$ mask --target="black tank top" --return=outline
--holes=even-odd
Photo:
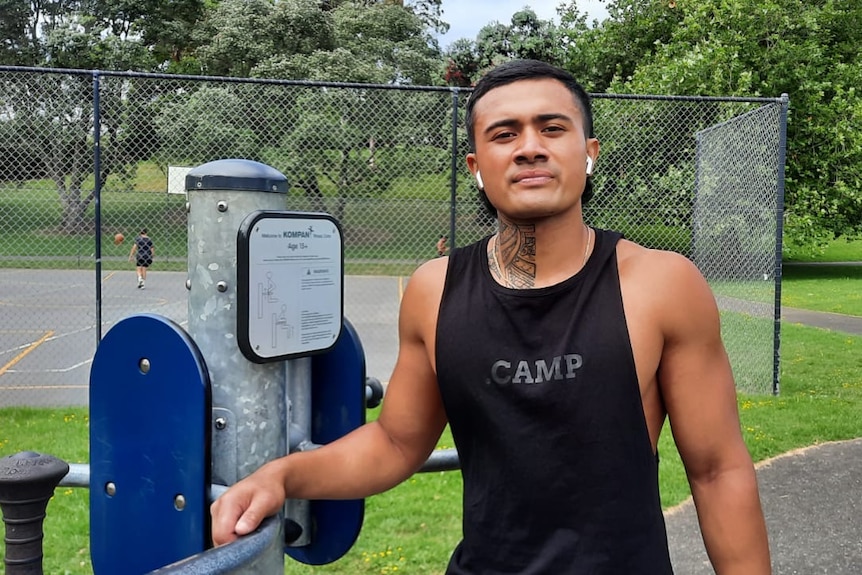
[[[441,394],[460,459],[463,479],[463,539],[452,555],[447,575],[483,574],[554,575],[577,574],[663,575],[672,573],[658,488],[657,460],[651,448],[623,309],[615,251],[619,233],[597,230],[594,252],[582,271],[555,286],[526,290],[507,289],[492,280],[487,261],[488,238],[451,253],[439,314],[436,339],[436,363]]]

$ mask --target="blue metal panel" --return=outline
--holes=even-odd
[[[209,542],[209,516],[207,495],[210,482],[210,425],[211,403],[208,373],[196,345],[180,326],[168,319],[154,314],[141,314],[121,320],[106,334],[95,353],[90,376],[90,507],[91,551],[94,573],[134,575],[144,573],[203,551]]]
[[[312,360],[312,420],[311,441],[317,444],[325,444],[334,441],[365,423],[365,355],[358,335],[350,322],[345,317],[343,329],[335,347],[325,354],[315,355]],[[307,564],[317,565],[330,563],[342,557],[353,546],[361,529],[364,513],[364,500],[311,501],[312,544],[301,547],[285,547],[285,553],[294,559]]]

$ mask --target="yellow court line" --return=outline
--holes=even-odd
[[[54,331],[47,331],[40,339],[33,343],[0,369],[0,377],[9,369],[17,363],[33,350],[40,345],[54,334]]]
[[[403,298],[403,294],[404,290],[403,281],[404,277],[400,276],[399,275],[398,279],[399,303]]]
[[[114,271],[113,271],[101,280],[104,282],[108,280],[114,275],[118,272]]]

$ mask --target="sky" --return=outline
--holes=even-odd
[[[528,5],[540,19],[559,21],[555,8],[560,4],[560,0],[442,0],[443,20],[451,25],[448,33],[438,37],[441,48],[445,49],[454,41],[461,38],[474,40],[482,27],[495,21],[505,24],[510,24],[512,15]],[[595,18],[601,20],[607,15],[606,7],[598,0],[578,0],[577,4],[581,12],[587,14],[588,22]]]

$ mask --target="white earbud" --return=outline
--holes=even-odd
[[[477,184],[480,190],[484,190],[484,185],[481,174],[477,169],[475,176]]]
[[[593,161],[591,157],[587,155],[586,164],[586,175],[591,175],[593,170]]]

